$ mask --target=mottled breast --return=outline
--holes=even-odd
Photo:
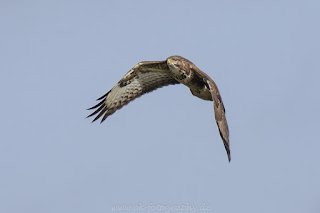
[[[174,78],[179,82],[184,84],[188,86],[192,79],[194,75],[194,74],[189,65],[189,64],[184,63],[184,61],[174,61],[174,63],[172,63],[169,59],[168,62],[168,66]]]

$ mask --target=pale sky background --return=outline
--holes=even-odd
[[[234,213],[281,212],[296,213],[305,212],[320,213],[320,142],[319,138],[320,102],[320,1],[274,0],[265,1],[247,0],[175,1],[11,1],[1,0],[0,5],[0,88],[1,101],[0,168],[0,212],[7,213],[105,213],[112,212],[112,207],[119,204],[130,205],[209,205],[211,210],[196,212]],[[139,98],[111,116],[101,125],[84,118],[90,113],[86,109],[97,103],[95,99],[107,92],[125,73],[137,63],[144,60],[163,60],[167,57],[176,54],[186,57],[213,78],[220,90],[226,109],[230,132],[232,161],[229,163],[214,120],[212,103],[193,97],[186,86],[168,86]],[[143,211],[113,211],[118,212],[147,212]]]

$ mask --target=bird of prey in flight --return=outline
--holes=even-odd
[[[96,115],[92,123],[102,116],[101,123],[109,116],[130,102],[146,93],[148,93],[164,86],[177,84],[181,83],[189,87],[192,94],[204,100],[213,101],[213,105],[216,122],[228,156],[228,160],[231,160],[229,144],[229,132],[227,122],[225,115],[225,109],[218,89],[215,83],[207,74],[203,72],[191,62],[187,59],[180,56],[169,56],[166,60],[160,61],[144,61],[137,64],[128,72],[124,76],[112,89],[98,99],[100,102],[88,110],[96,109],[88,117]]]

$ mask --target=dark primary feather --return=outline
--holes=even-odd
[[[137,65],[124,76],[111,90],[104,95],[99,98],[100,102],[94,106],[88,109],[97,109],[87,117],[96,116],[92,122],[96,121],[103,115],[101,122],[103,122],[107,117],[127,104],[137,98],[144,94],[152,91],[164,86],[178,83],[173,77],[167,66],[165,61],[158,62],[142,62]]]

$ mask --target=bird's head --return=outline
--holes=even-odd
[[[177,69],[181,68],[182,65],[183,67],[183,61],[187,60],[186,59],[180,56],[174,55],[175,56],[171,56],[167,58],[167,65],[172,69]]]

